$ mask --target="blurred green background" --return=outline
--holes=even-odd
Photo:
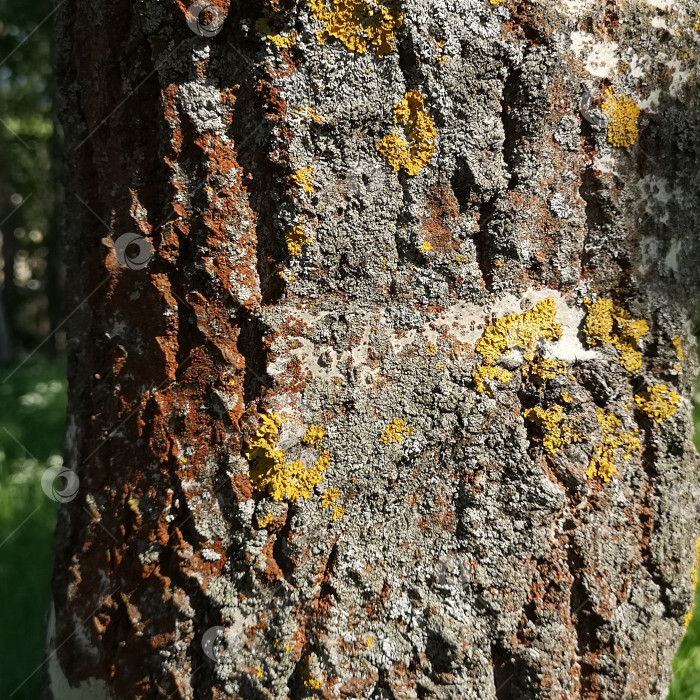
[[[57,209],[60,202],[60,135],[54,126],[50,70],[52,1],[0,0],[0,154],[0,317],[0,699],[33,700],[40,697],[44,634],[49,602],[52,537],[57,505],[42,492],[40,481],[45,468],[61,464],[65,412],[64,337],[60,324],[66,314],[61,306],[61,291],[64,272],[56,246]],[[696,614],[674,661],[674,680],[668,700],[700,700],[700,613]],[[700,384],[696,390],[696,444],[700,447]],[[695,609],[700,610],[700,590],[698,586]]]

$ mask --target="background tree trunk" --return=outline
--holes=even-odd
[[[66,246],[73,315],[66,464],[81,480],[77,496],[59,507],[45,697],[137,698],[662,698],[690,604],[699,463],[691,441],[690,388],[697,368],[690,319],[698,289],[698,112],[694,55],[698,2],[580,2],[408,0],[395,7],[356,0],[240,2],[219,1],[199,15],[200,37],[184,2],[69,0],[57,10],[57,69],[66,142]],[[134,261],[149,248],[138,237],[123,257],[118,240],[129,231],[150,242],[154,253],[146,268]]]

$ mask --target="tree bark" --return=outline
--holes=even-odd
[[[693,447],[690,390],[697,369],[690,317],[698,292],[698,110],[693,51],[699,2],[582,2],[407,0],[399,5],[352,0],[188,3],[67,0],[57,11],[57,62],[66,146],[65,246],[72,300],[66,464],[79,478],[78,494],[59,505],[45,691],[46,698],[515,698],[664,698],[692,596],[693,541],[698,533],[698,457]]]

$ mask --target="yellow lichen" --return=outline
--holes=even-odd
[[[628,459],[634,451],[641,449],[641,443],[638,437],[638,430],[628,431],[621,430],[622,422],[617,416],[600,408],[596,408],[596,416],[602,432],[601,440],[595,446],[586,474],[589,479],[598,477],[607,482],[613,477],[617,470],[615,466],[615,457],[618,450],[624,448],[623,459]]]
[[[263,672],[261,667],[254,667],[254,671],[255,675],[259,678],[263,678]]]
[[[498,319],[494,324],[486,328],[483,335],[477,342],[476,349],[485,359],[493,361],[515,348],[533,351],[538,340],[560,340],[562,333],[562,327],[556,322],[556,308],[554,299],[550,297],[542,300],[535,305],[532,309],[521,314],[514,313]]]
[[[588,299],[584,300],[589,310],[584,325],[584,330],[589,345],[610,344],[620,352],[620,364],[630,372],[638,372],[642,366],[642,356],[638,349],[639,340],[650,331],[648,324],[645,320],[632,319],[626,310],[616,308],[611,300],[602,298],[593,303]]]
[[[512,377],[512,373],[493,364],[502,355],[507,355],[513,348],[523,350],[523,356],[526,361],[533,361],[536,343],[541,340],[553,341],[561,338],[563,328],[556,322],[556,307],[554,299],[550,297],[540,301],[531,309],[521,314],[513,313],[500,318],[492,325],[486,328],[481,338],[477,341],[476,350],[483,358],[483,363],[473,371],[472,375],[477,392],[492,394],[484,380],[496,380],[507,383]]]
[[[244,454],[251,464],[248,475],[254,488],[277,501],[287,500],[294,502],[300,497],[308,498],[311,494],[311,489],[323,480],[323,472],[331,465],[328,451],[323,452],[312,467],[306,467],[299,459],[288,463],[284,451],[277,447],[279,429],[285,420],[274,412],[261,416],[262,423]]]
[[[570,393],[566,392],[562,392],[561,395],[562,400],[567,403],[572,403],[574,399],[573,398]]]
[[[262,529],[266,527],[271,523],[274,517],[273,513],[269,513],[257,521],[258,529]]]
[[[413,435],[414,429],[406,424],[402,418],[396,418],[391,421],[382,431],[380,439],[383,444],[388,445],[395,443],[401,443],[409,436]]]
[[[336,504],[335,502],[340,495],[338,488],[331,488],[324,492],[321,497],[321,504],[324,509],[333,508],[333,514],[332,519],[334,520],[342,518],[345,512],[343,507]]]
[[[574,427],[574,422],[565,418],[563,406],[554,404],[547,409],[536,407],[526,410],[524,414],[526,418],[541,426],[544,432],[543,445],[549,454],[553,456],[563,447],[574,442],[582,442],[586,437]]]
[[[301,675],[304,685],[305,686],[317,690],[321,689],[322,685],[322,681],[314,677],[311,671],[310,666],[311,661],[310,656],[307,656],[301,666]]]
[[[698,581],[700,578],[700,536],[698,536],[695,543],[695,566],[691,568],[690,572],[694,593],[697,591]],[[688,627],[693,617],[695,605],[694,599],[690,611],[684,616],[684,623],[686,627]]]
[[[433,342],[429,342],[426,346],[426,350],[427,354],[433,356],[435,355],[437,351],[437,347],[435,343]]]
[[[296,36],[294,35],[285,36],[280,34],[268,34],[267,37],[270,41],[276,45],[281,48],[288,48],[296,44]]]
[[[492,364],[487,363],[478,366],[472,373],[472,377],[474,382],[476,391],[480,393],[486,393],[492,396],[492,392],[485,380],[498,381],[505,383],[509,382],[513,376],[511,372],[507,370]]]
[[[324,427],[320,425],[310,425],[302,439],[303,443],[320,450],[321,443],[326,434]]]
[[[305,168],[297,169],[291,176],[292,181],[299,186],[302,187],[304,192],[313,193],[315,190],[312,177],[313,175],[312,167],[308,164]]]
[[[460,254],[456,254],[455,257],[455,262],[459,265],[465,264],[468,262],[469,258]]]
[[[266,18],[259,18],[256,22],[255,27],[257,31],[265,35],[267,39],[276,45],[281,48],[287,48],[296,44],[296,35],[295,33],[289,36],[285,36],[280,34],[273,34],[268,21]]]
[[[680,337],[676,334],[672,342],[674,346],[679,360],[682,362],[685,360],[684,352],[682,346]]]
[[[401,102],[394,104],[394,121],[397,131],[383,138],[377,145],[377,149],[387,160],[393,172],[398,172],[399,168],[404,168],[409,175],[414,176],[425,166],[430,162],[435,150],[435,140],[437,133],[432,119],[425,109],[423,95],[415,90],[409,90]],[[398,133],[400,128],[404,134]]]
[[[301,224],[295,226],[285,234],[285,238],[289,254],[294,257],[299,257],[303,250],[303,246],[313,242],[313,239],[307,236]]]
[[[670,418],[676,413],[681,401],[679,394],[665,385],[661,384],[648,387],[643,391],[634,396],[634,401],[639,409],[659,424]]]
[[[564,361],[556,360],[549,358],[542,358],[524,367],[523,372],[523,376],[531,376],[541,384],[549,380],[555,379],[557,375],[569,375],[568,368],[568,364]]]
[[[638,105],[624,94],[619,97],[615,96],[611,87],[606,92],[601,108],[609,119],[607,134],[607,141],[616,147],[628,147],[634,144],[638,135],[637,120],[641,111]]]
[[[420,249],[421,253],[425,253],[434,250],[432,245],[429,241],[425,241],[421,244]]]
[[[374,637],[370,636],[366,639],[365,645],[366,643],[366,647],[370,648],[372,646],[373,642],[373,638]]]
[[[369,46],[374,46],[379,56],[383,57],[394,49],[393,43],[397,33],[402,24],[403,17],[394,3],[368,0],[308,0],[314,18],[323,24],[323,31],[317,32],[318,40],[323,45],[329,37],[340,40],[349,50],[363,54]]]

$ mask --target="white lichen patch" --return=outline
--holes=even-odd
[[[597,41],[592,34],[576,31],[571,33],[571,49],[576,57],[582,59],[585,70],[593,76],[608,79],[620,60],[619,51],[619,43],[612,41]]]

